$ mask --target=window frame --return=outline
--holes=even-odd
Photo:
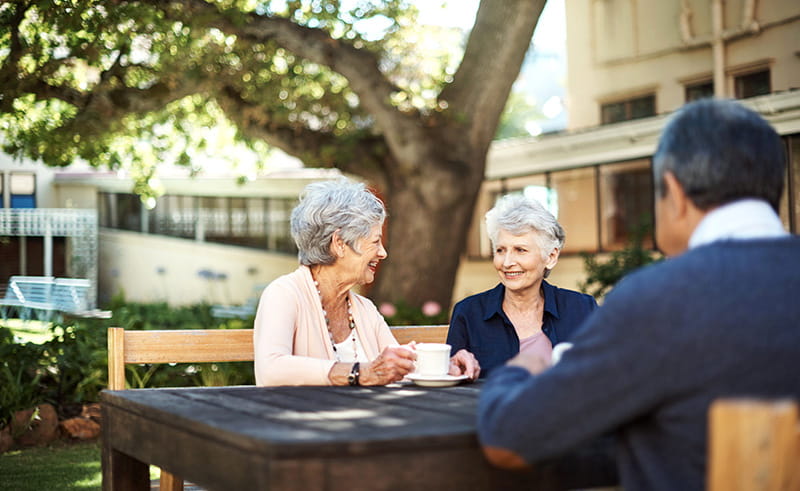
[[[600,102],[600,124],[605,125],[651,117],[657,115],[657,102],[656,91],[649,91],[632,96],[604,101]],[[645,100],[652,100],[652,111],[647,114],[634,116],[634,104],[638,103]],[[615,119],[606,116],[613,106],[621,106],[625,116],[621,119]]]

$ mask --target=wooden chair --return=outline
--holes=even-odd
[[[127,331],[123,328],[112,327],[108,329],[108,354],[109,390],[122,390],[126,389],[125,378],[125,364],[160,363],[189,363],[247,361],[254,361],[253,329],[176,330]],[[160,481],[160,490],[179,491],[183,489],[183,479],[162,469]]]
[[[708,491],[800,491],[800,422],[798,418],[798,402],[790,400],[722,399],[713,403],[709,411],[709,428]]]
[[[429,343],[445,343],[449,326],[445,324],[443,325],[427,325],[405,326],[390,326],[392,333],[400,344],[406,344],[412,340],[420,343],[424,342]]]

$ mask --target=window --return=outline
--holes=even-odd
[[[624,248],[638,233],[644,234],[644,247],[651,248],[653,244],[652,236],[653,214],[653,183],[649,160],[642,160],[633,162],[605,165],[599,167],[600,174],[601,248],[605,250],[616,250]]]
[[[117,206],[117,215],[116,220],[118,224],[118,228],[125,230],[139,232],[141,231],[142,203],[140,199],[137,195],[129,194],[116,194]]]
[[[131,194],[99,193],[99,220],[101,226],[116,229],[138,231],[168,236],[292,253],[296,253],[296,247],[290,234],[289,216],[296,203],[297,199],[273,198],[204,197],[176,195],[165,195],[158,198],[154,209],[146,211],[147,230],[142,228],[142,205],[138,196]]]
[[[767,69],[734,77],[734,83],[735,97],[738,99],[743,99],[771,93],[771,86],[770,71]]]
[[[527,197],[536,200],[558,219],[558,202],[557,193],[554,189],[547,187],[547,177],[544,173],[527,177],[511,179],[511,188],[508,187],[509,182],[505,182],[501,189],[491,192],[490,204],[483,213],[479,214],[480,243],[481,251],[484,256],[493,256],[491,242],[487,232],[484,214],[503,196],[511,194],[523,194]]]
[[[296,200],[284,199],[268,199],[266,203],[267,245],[268,249],[296,253],[297,251],[296,246],[290,232],[290,217],[291,211],[296,204]]]
[[[35,194],[36,188],[36,177],[34,173],[18,173],[12,172],[10,175],[9,189],[10,193],[10,200],[11,208],[36,208],[36,198]]]
[[[638,119],[655,115],[655,95],[652,94],[644,96],[616,102],[603,104],[601,107],[601,118],[602,124],[608,124],[623,121]]]
[[[566,232],[565,252],[596,251],[598,246],[597,201],[595,167],[590,167],[554,172],[550,174],[550,185],[557,198],[557,219]]]
[[[713,97],[714,95],[713,81],[706,81],[690,84],[685,86],[685,102],[690,102],[701,99]]]
[[[184,238],[194,238],[197,213],[196,206],[196,199],[192,196],[186,196],[166,195],[158,198],[155,207],[149,211],[149,218],[150,232],[156,234],[166,235]]]
[[[0,173],[0,208],[5,208],[4,189],[4,182],[5,178],[3,173]]]
[[[653,185],[650,159],[642,159],[633,161],[605,164],[514,178],[490,183],[480,206],[480,211],[476,215],[482,216],[495,202],[500,195],[518,192],[537,199],[555,215],[567,234],[563,253],[593,252],[618,250],[630,244],[636,233],[642,233],[642,247],[650,248],[654,247],[653,232]],[[490,255],[484,224],[480,222],[480,230],[482,243],[480,253],[484,258]]]

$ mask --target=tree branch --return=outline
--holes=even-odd
[[[418,114],[404,114],[390,103],[391,93],[401,90],[393,84],[380,72],[375,54],[364,49],[358,49],[344,41],[334,39],[323,30],[304,27],[284,18],[270,17],[254,14],[245,14],[246,23],[235,20],[219,11],[218,7],[203,0],[188,0],[177,3],[175,12],[184,7],[184,14],[194,19],[207,19],[207,26],[214,27],[245,41],[255,43],[274,42],[301,57],[327,67],[348,79],[352,91],[358,95],[361,107],[374,118],[376,125],[382,132],[393,153],[401,157],[407,153],[410,157],[397,164],[407,170],[418,168],[418,164],[407,151],[408,143],[423,138],[425,129],[421,122]],[[155,6],[161,2],[150,0]]]
[[[301,124],[290,126],[281,122],[279,118],[273,118],[263,104],[254,104],[243,98],[236,88],[226,85],[215,92],[216,100],[228,117],[246,137],[263,140],[268,144],[315,166],[334,167],[346,172],[360,175],[379,185],[385,181],[385,162],[375,160],[375,148],[386,145],[383,138],[375,135],[359,135],[344,142],[341,136],[321,131],[314,131]]]
[[[488,122],[496,123],[502,113],[514,82],[517,78],[545,0],[481,0],[475,23],[469,37],[462,62],[449,85],[440,94],[440,101],[446,101],[450,111],[454,112],[456,118],[462,118],[470,122],[470,141],[485,142],[488,150],[496,125]],[[528,42],[514,42],[523,38]]]

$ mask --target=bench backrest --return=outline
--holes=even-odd
[[[56,308],[61,311],[68,313],[86,311],[89,307],[89,291],[91,283],[89,279],[71,278],[56,278],[53,285],[52,294],[52,300]]]
[[[164,330],[154,330],[134,331],[112,326],[108,331],[108,354],[109,390],[125,390],[125,364],[162,363],[190,363],[248,361],[254,361],[253,329]],[[392,331],[399,343],[404,344],[412,340],[419,342],[444,342],[447,332],[447,324],[433,326],[403,326],[393,327]]]
[[[48,276],[11,276],[6,293],[6,298],[28,303],[47,304],[52,303],[52,290],[55,278]]]
[[[798,402],[790,400],[723,399],[714,402],[709,410],[708,479],[708,491],[766,490],[800,490],[800,421],[798,417]]]

